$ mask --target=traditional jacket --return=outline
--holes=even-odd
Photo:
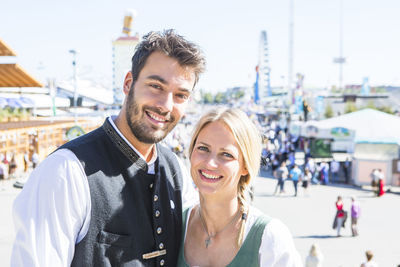
[[[75,253],[71,266],[175,266],[177,261],[181,238],[182,216],[182,174],[176,158],[169,149],[156,145],[158,158],[155,164],[155,175],[148,174],[146,162],[138,156],[113,128],[107,119],[103,126],[62,146],[72,151],[80,161],[87,176],[90,191],[91,203],[90,225],[86,235],[75,247]]]

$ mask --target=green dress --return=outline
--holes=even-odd
[[[227,266],[232,267],[240,267],[244,266],[249,267],[259,267],[259,250],[261,243],[264,230],[271,219],[272,218],[265,215],[260,215],[256,220],[250,230],[238,252],[234,258]],[[187,218],[189,213],[187,208],[183,213],[183,229],[181,247],[179,252],[178,259],[177,267],[190,267],[186,262],[184,256],[184,246],[186,227]]]

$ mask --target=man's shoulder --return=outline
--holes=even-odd
[[[176,154],[174,153],[167,147],[163,144],[157,144],[157,147],[159,155],[160,156],[164,157],[167,161],[175,163],[179,164],[178,159],[178,158]]]
[[[98,142],[101,137],[106,136],[104,131],[101,126],[98,128],[90,132],[76,138],[66,143],[62,146],[59,148],[69,148],[80,147],[80,146],[89,144],[94,142]]]

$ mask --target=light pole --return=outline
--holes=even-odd
[[[289,6],[289,37],[288,58],[288,90],[287,97],[288,95],[289,109],[293,102],[293,90],[292,86],[293,80],[293,76],[294,48],[294,0],[288,0],[290,1]]]
[[[73,101],[74,113],[74,118],[75,126],[77,123],[77,86],[77,78],[76,61],[76,56],[78,52],[77,50],[72,49],[68,51],[73,55],[73,63],[72,61],[73,69],[74,89]]]
[[[334,59],[334,63],[340,64],[339,65],[339,90],[343,90],[343,64],[346,63],[346,59],[343,55],[343,0],[338,0],[340,1],[339,20],[339,57],[335,58]]]

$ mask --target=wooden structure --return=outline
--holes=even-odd
[[[48,120],[36,120],[0,123],[0,154],[7,155],[9,160],[14,154],[18,168],[20,171],[24,164],[23,157],[25,153],[29,153],[29,159],[34,151],[38,153],[40,160],[42,160],[57,148],[68,141],[66,133],[71,127],[76,126],[73,119],[67,119],[54,121]],[[100,126],[103,121],[95,120],[81,119],[77,124],[87,133]]]

